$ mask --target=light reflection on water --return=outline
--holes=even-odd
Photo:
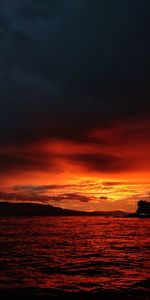
[[[146,289],[148,288],[146,283],[150,275],[149,254],[149,235],[150,223],[149,219],[125,219],[111,218],[89,217],[32,217],[27,218],[0,218],[0,288],[12,288],[30,287],[53,288],[64,290],[77,291],[92,291],[100,288],[107,289],[127,289],[133,287]]]

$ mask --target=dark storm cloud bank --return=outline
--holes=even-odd
[[[82,141],[90,128],[105,125],[115,119],[149,114],[149,73],[150,69],[149,58],[150,48],[149,37],[149,17],[147,11],[147,1],[130,0],[116,1],[107,0],[99,1],[74,0],[70,1],[49,1],[45,0],[41,1],[19,0],[14,1],[0,0],[0,136],[1,144],[19,144],[32,142],[46,137],[53,137],[77,140]]]

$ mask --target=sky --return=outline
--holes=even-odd
[[[149,98],[150,92],[149,80],[150,68],[150,54],[148,2],[144,0],[50,0],[0,0],[0,200],[45,203],[64,208],[89,211],[96,210],[118,210],[135,211],[138,199],[147,199],[150,188],[150,102]]]

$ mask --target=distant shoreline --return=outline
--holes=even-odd
[[[139,217],[134,213],[130,213],[118,210],[112,211],[95,211],[91,212],[79,211],[72,210],[55,207],[51,205],[42,204],[26,203],[12,203],[4,201],[0,202],[0,217],[9,217],[33,216],[84,216],[92,216],[113,217],[122,217],[120,218],[134,217],[132,218]]]

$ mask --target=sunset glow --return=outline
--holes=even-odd
[[[83,141],[51,138],[52,139],[41,139],[25,146],[12,146],[8,149],[5,147],[1,147],[1,156],[9,155],[9,160],[2,161],[3,166],[3,172],[1,180],[2,187],[1,192],[1,200],[22,201],[30,201],[34,202],[47,203],[65,208],[90,211],[95,210],[113,210],[120,209],[128,211],[135,211],[137,202],[140,198],[147,199],[150,188],[149,176],[150,162],[149,158],[150,146],[148,139],[149,123],[141,120],[139,123],[135,121],[121,124],[112,123],[105,128],[94,128],[86,132]]]

